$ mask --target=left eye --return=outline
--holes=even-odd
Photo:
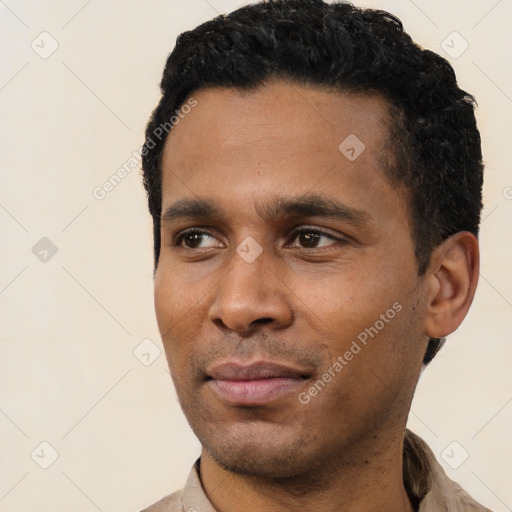
[[[341,241],[332,235],[325,233],[321,231],[308,229],[296,230],[290,240],[297,240],[303,248],[315,248],[328,246],[334,243]]]

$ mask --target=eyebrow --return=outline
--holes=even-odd
[[[214,203],[208,200],[200,199],[182,199],[177,201],[167,208],[161,219],[162,222],[170,222],[185,219],[198,219],[210,217],[222,217],[221,212],[219,208],[214,205]]]
[[[264,203],[258,203],[255,210],[262,216],[272,220],[277,220],[281,218],[300,217],[323,217],[350,222],[356,224],[361,224],[370,221],[371,217],[367,212],[351,207],[333,199],[314,194],[310,194],[294,198],[278,198],[272,201]]]
[[[270,221],[302,217],[324,217],[347,222],[357,225],[371,223],[372,219],[368,212],[354,208],[327,197],[315,194],[310,194],[292,198],[279,197],[269,201],[256,203],[255,208],[259,216]],[[167,223],[180,220],[200,220],[209,218],[223,220],[230,217],[211,200],[203,199],[180,199],[167,208],[161,217],[161,221]]]

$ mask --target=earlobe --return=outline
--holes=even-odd
[[[449,335],[459,327],[466,315],[472,302],[475,292],[479,274],[479,251],[478,240],[472,233],[465,231],[451,236],[435,249],[431,259],[431,264],[427,273],[428,297],[425,334],[432,338],[439,338]]]

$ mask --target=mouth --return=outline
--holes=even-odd
[[[208,371],[206,381],[208,386],[217,397],[229,405],[236,406],[260,406],[277,400],[291,393],[297,393],[299,389],[311,375],[302,369],[280,364],[275,362],[261,361],[246,363],[231,361],[216,365]]]

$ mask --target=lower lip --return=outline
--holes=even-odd
[[[304,379],[288,378],[271,378],[258,380],[244,381],[214,380],[207,381],[210,386],[218,396],[230,405],[251,406],[263,405],[292,392],[297,392],[297,390],[303,383]]]

